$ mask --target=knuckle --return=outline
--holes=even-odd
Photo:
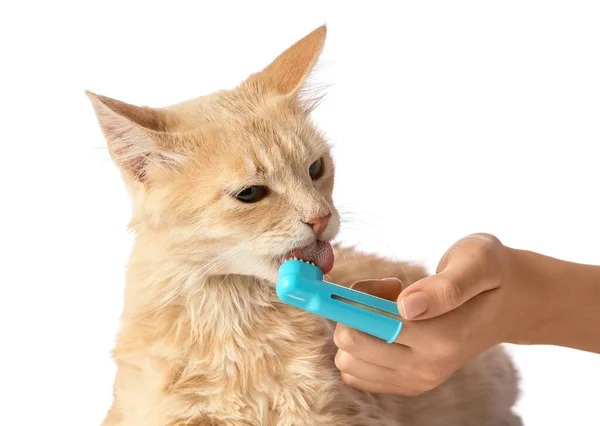
[[[423,369],[420,382],[420,388],[423,392],[432,390],[438,386],[445,381],[446,375],[444,369],[439,367],[435,365],[431,365],[427,368]]]
[[[356,379],[352,376],[348,374],[342,373],[340,376],[342,383],[348,386],[355,386],[356,384]]]
[[[491,234],[487,233],[477,233],[472,235],[474,237],[479,239],[484,242],[487,246],[491,247],[495,247],[499,245],[502,245],[501,241],[495,236]]]
[[[388,383],[393,385],[399,388],[405,387],[406,377],[408,377],[404,374],[402,374],[398,371],[394,370],[389,376],[389,380]]]
[[[452,358],[460,350],[460,346],[458,342],[454,340],[448,339],[443,339],[436,342],[435,345],[436,353],[440,358],[445,359]]]
[[[485,238],[484,240],[480,240],[480,242],[474,249],[474,257],[476,261],[481,262],[486,261],[492,257],[496,249],[494,244]]]
[[[477,262],[482,257],[486,257],[504,247],[501,241],[493,235],[485,233],[474,233],[463,238],[457,242],[444,254],[435,272],[438,273],[445,268],[450,258],[456,251],[460,251],[464,253],[465,250],[469,252],[475,259]]]
[[[439,287],[441,301],[447,306],[455,306],[461,303],[462,292],[458,284],[455,280],[446,277],[443,281]]]
[[[439,384],[440,383],[432,382],[426,382],[428,383],[423,383],[419,390],[420,394],[421,394],[434,390]]]
[[[403,396],[414,397],[419,396],[426,392],[428,390],[421,386],[414,386],[404,390],[402,393]]]
[[[485,238],[479,239],[480,243],[475,248],[473,255],[474,260],[480,269],[481,276],[487,279],[497,276],[498,272],[502,271],[505,258],[505,248],[498,238],[485,233]],[[495,282],[493,286],[498,285]]]
[[[341,350],[338,350],[335,357],[334,361],[335,365],[338,370],[343,371],[348,369],[350,359],[347,353]]]
[[[498,238],[492,235],[488,234],[475,234],[473,237],[477,244],[473,248],[473,254],[474,260],[480,264],[485,264],[491,260],[495,259],[500,251],[504,246]]]
[[[356,341],[357,336],[355,332],[351,328],[347,327],[340,327],[339,324],[335,331],[333,338],[334,342],[338,348],[343,349],[349,351],[355,348],[357,344]]]

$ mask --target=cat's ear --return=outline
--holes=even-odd
[[[268,91],[283,95],[294,95],[301,89],[303,84],[309,75],[317,61],[325,43],[327,29],[325,25],[316,29],[283,52],[272,62],[264,69],[258,73],[252,75],[249,79],[250,82],[255,81],[260,82],[263,87]]]
[[[90,99],[94,108],[99,124],[106,139],[111,156],[124,174],[139,181],[146,182],[149,177],[149,172],[153,167],[162,169],[179,161],[179,156],[170,150],[168,144],[168,138],[166,132],[169,118],[164,110],[160,110],[132,105],[107,97],[98,95],[86,90],[87,95]]]

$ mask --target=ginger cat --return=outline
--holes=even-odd
[[[340,219],[332,200],[334,168],[326,142],[308,118],[314,104],[299,95],[324,45],[327,29],[323,26],[310,33],[237,87],[161,109],[138,107],[88,92],[113,159],[121,171],[134,205],[131,227],[135,234],[135,243],[128,267],[124,307],[114,355],[118,368],[114,389],[114,400],[103,426],[171,426],[246,425],[313,426],[318,425],[493,426],[522,424],[511,411],[517,396],[517,377],[510,360],[499,346],[481,355],[438,388],[415,398],[365,393],[343,385],[333,361],[335,349],[331,342],[331,330],[320,318],[278,301],[274,289],[279,264],[291,254],[313,260],[327,273],[335,263],[331,241],[338,232]],[[345,286],[362,279],[396,276],[409,283],[426,275],[423,268],[344,249],[328,278]]]

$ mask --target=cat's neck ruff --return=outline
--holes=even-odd
[[[253,330],[264,330],[265,335],[261,341],[274,334],[268,330],[276,330],[280,336],[293,335],[297,327],[306,328],[307,324],[320,324],[315,316],[284,304],[277,297],[274,284],[255,277],[242,275],[215,275],[205,276],[206,269],[201,265],[177,260],[160,249],[153,251],[134,249],[129,265],[125,295],[124,318],[135,317],[136,321],[143,321],[150,327],[159,323],[164,332],[172,326],[179,334],[190,333],[188,341],[204,340],[210,336],[236,336],[247,339]],[[164,321],[155,321],[160,317]]]

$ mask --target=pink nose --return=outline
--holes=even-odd
[[[311,226],[315,234],[318,236],[324,231],[331,217],[331,213],[327,215],[322,217],[313,218],[309,219],[306,223]]]

